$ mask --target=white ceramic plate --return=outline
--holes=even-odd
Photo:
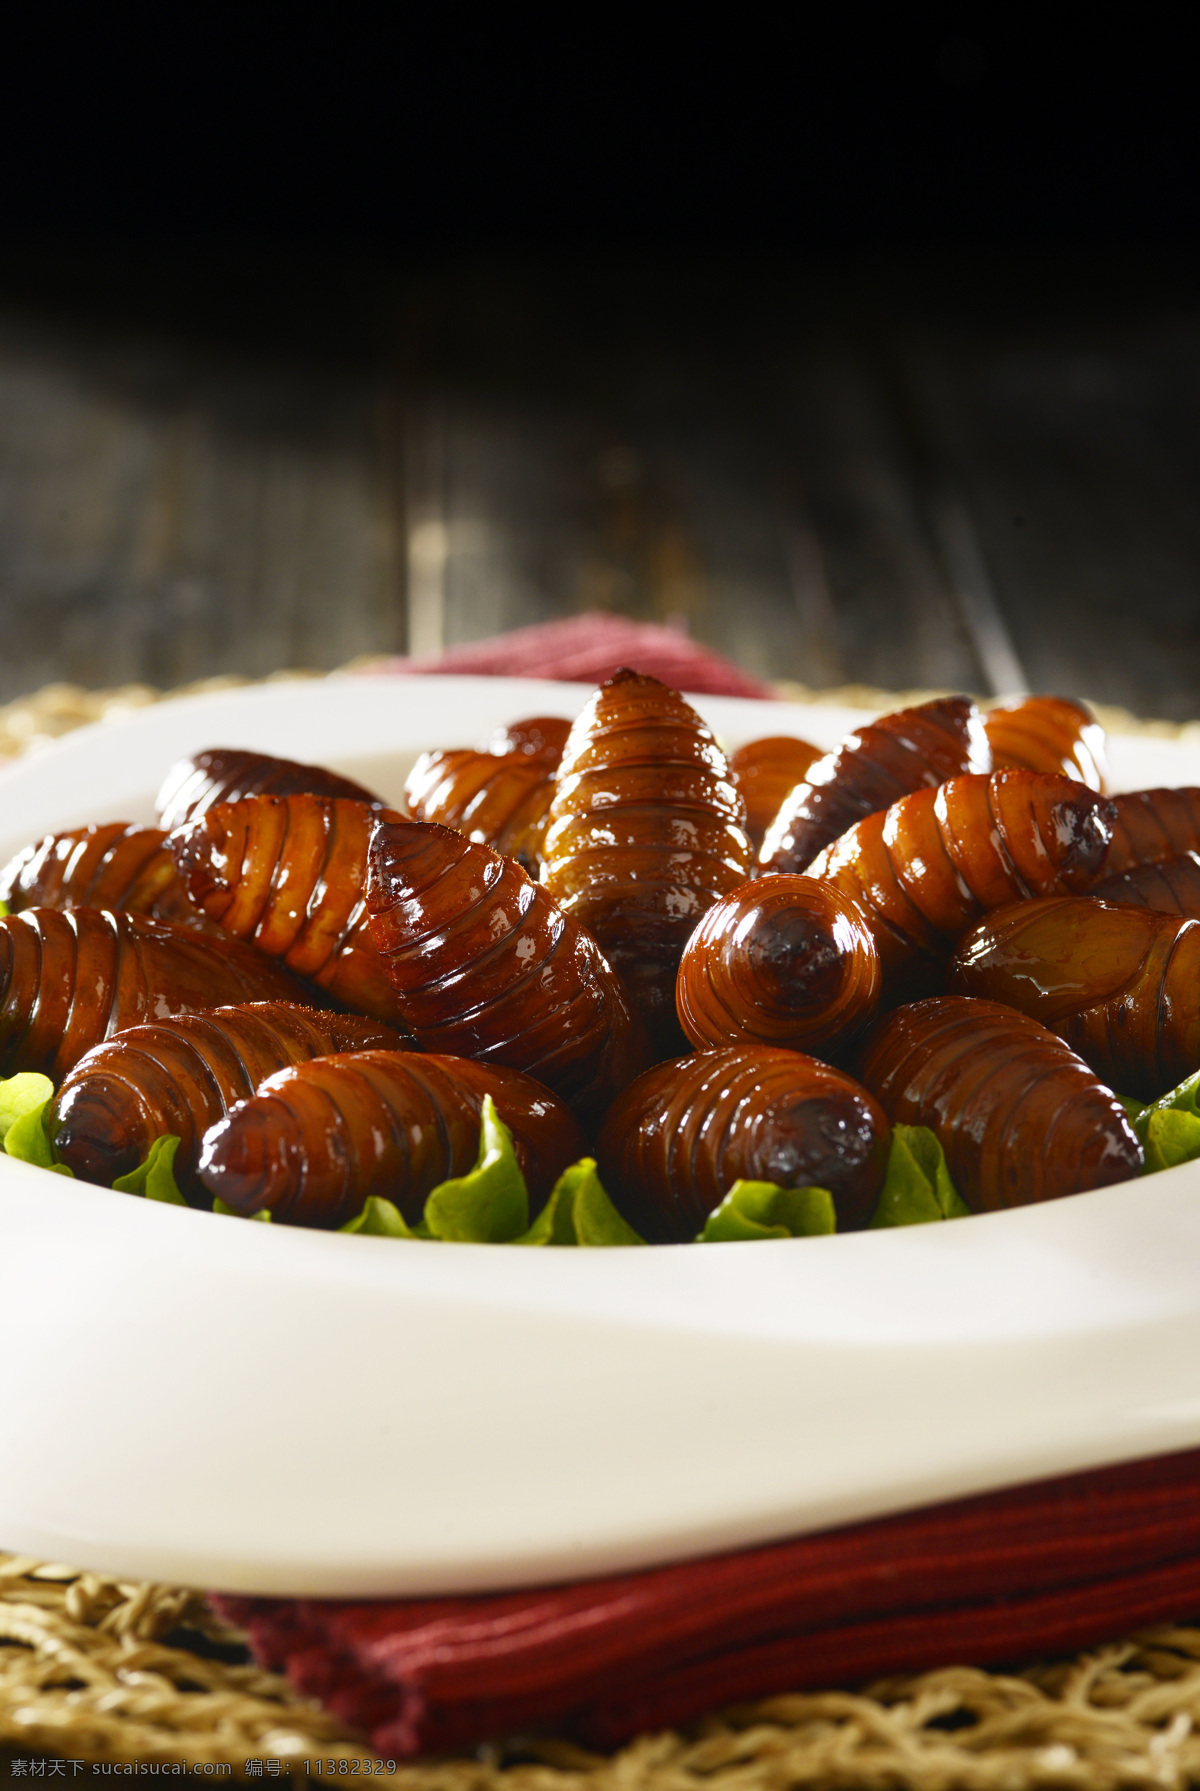
[[[0,1546],[103,1570],[238,1591],[325,1594],[435,1593],[555,1580],[748,1544],[993,1486],[1200,1443],[1200,1165],[1043,1206],[930,1228],[772,1243],[596,1252],[425,1246],[244,1224],[76,1184],[0,1159]],[[395,796],[418,749],[467,742],[520,713],[575,713],[588,693],[576,686],[480,679],[346,678],[186,698],[76,733],[0,776],[0,852],[85,819],[148,819],[160,775],[181,753],[220,743],[328,762]],[[786,730],[829,743],[857,718],[854,712],[699,698],[697,705],[729,742]],[[1200,782],[1200,752],[1164,741],[1114,741],[1119,783]]]

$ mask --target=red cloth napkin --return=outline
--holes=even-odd
[[[506,1594],[379,1602],[214,1598],[219,1610],[248,1629],[256,1658],[363,1732],[385,1757],[452,1749],[538,1726],[607,1748],[638,1732],[676,1725],[730,1701],[807,1688],[842,1686],[884,1675],[960,1662],[982,1665],[1073,1651],[1146,1624],[1200,1610],[1200,1449],[949,1503],[820,1535],[658,1569]]]
[[[382,1755],[394,1757],[463,1747],[537,1726],[607,1748],[638,1732],[678,1724],[733,1700],[858,1681],[956,1662],[984,1665],[1077,1650],[1145,1624],[1200,1610],[1200,1450],[945,1504],[820,1535],[648,1571],[496,1595],[376,1601],[270,1600],[215,1596],[216,1608],[248,1629],[255,1657],[365,1734]],[[390,660],[396,671],[477,672],[599,681],[625,662],[693,692],[765,696],[770,690],[673,630],[589,614],[453,650],[435,661]]]
[[[603,612],[593,611],[560,620],[515,630],[507,634],[451,648],[437,657],[384,659],[372,662],[362,670],[531,677],[598,683],[610,677],[621,665],[629,665],[679,689],[700,693],[763,698],[773,696],[771,688],[673,627],[638,623]]]

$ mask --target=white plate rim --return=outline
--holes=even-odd
[[[1200,1167],[966,1225],[772,1245],[552,1254],[418,1246],[238,1226],[68,1184],[0,1160],[0,1330],[11,1371],[0,1490],[0,1545],[101,1569],[237,1591],[342,1595],[467,1591],[609,1571],[756,1542],[984,1488],[1200,1443],[1200,1256]],[[574,713],[590,688],[529,681],[383,677],[260,686],[180,699],[78,732],[0,773],[0,849],[34,837],[33,809],[52,826],[100,816],[110,796],[153,792],[163,744],[308,742],[279,748],[361,769],[390,725],[399,753],[472,739],[516,713]],[[863,713],[699,696],[694,702],[728,738],[794,729],[827,744]],[[1200,782],[1196,748],[1155,740],[1113,744],[1127,779]],[[395,1385],[363,1378],[365,1365],[397,1358],[411,1365]]]

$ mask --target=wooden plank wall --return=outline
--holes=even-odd
[[[1098,283],[1091,271],[1025,266],[867,267],[837,275],[752,267],[526,266],[364,274],[343,315],[326,299],[310,328],[295,281],[256,294],[253,330],[234,340],[197,309],[164,317],[0,298],[0,702],[55,678],[100,687],[138,680],[164,687],[218,673],[333,667],[362,654],[436,648],[586,607],[678,623],[762,676],[829,684],[1065,689],[1179,720],[1200,713],[1200,320],[1189,292],[1164,275]]]

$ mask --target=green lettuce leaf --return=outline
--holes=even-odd
[[[738,1241],[831,1234],[837,1228],[832,1194],[821,1188],[784,1189],[773,1183],[738,1179],[721,1203],[709,1216],[697,1242]]]
[[[517,1237],[529,1228],[528,1192],[515,1155],[510,1132],[498,1116],[492,1096],[486,1096],[483,1104],[479,1156],[476,1166],[464,1176],[445,1181],[432,1190],[424,1207],[424,1222],[433,1238],[443,1241],[505,1243]]]
[[[1153,1107],[1148,1112],[1144,1132],[1145,1173],[1150,1174],[1200,1158],[1200,1115],[1183,1109]]]
[[[0,1081],[0,1141],[6,1144],[9,1131],[16,1121],[33,1112],[40,1114],[54,1094],[53,1082],[47,1076],[37,1073],[25,1072]]]
[[[1185,1079],[1175,1088],[1145,1108],[1146,1114],[1157,1110],[1179,1110],[1200,1118],[1200,1071]]]
[[[414,1230],[407,1225],[399,1210],[391,1201],[379,1196],[368,1196],[360,1213],[338,1229],[344,1233],[381,1236],[414,1240],[430,1236],[423,1223]]]
[[[1142,1104],[1129,1097],[1119,1097],[1144,1151],[1144,1174],[1154,1173],[1200,1157],[1200,1071],[1154,1102]]]
[[[885,1180],[869,1228],[879,1228],[932,1222],[968,1215],[970,1211],[953,1186],[940,1142],[930,1128],[898,1124],[893,1127]]]
[[[6,902],[0,900],[0,918],[8,917],[11,913],[11,909]]]
[[[215,1197],[212,1210],[215,1214],[243,1218],[249,1221],[270,1222],[272,1217],[269,1209],[264,1209],[248,1215],[239,1214],[236,1210],[225,1203],[219,1197]]]
[[[54,1092],[50,1078],[37,1073],[25,1072],[0,1082],[0,1132],[5,1152],[14,1158],[73,1179],[73,1172],[66,1166],[54,1162],[46,1125],[46,1111]]]
[[[541,1245],[603,1247],[643,1245],[644,1241],[618,1212],[600,1181],[594,1159],[585,1158],[565,1169],[557,1180],[545,1207],[529,1229],[510,1241],[519,1246],[537,1246]]]
[[[179,1190],[173,1174],[173,1162],[181,1140],[177,1135],[164,1135],[154,1140],[146,1158],[139,1167],[114,1181],[113,1190],[142,1195],[146,1198],[183,1207],[187,1204]]]

